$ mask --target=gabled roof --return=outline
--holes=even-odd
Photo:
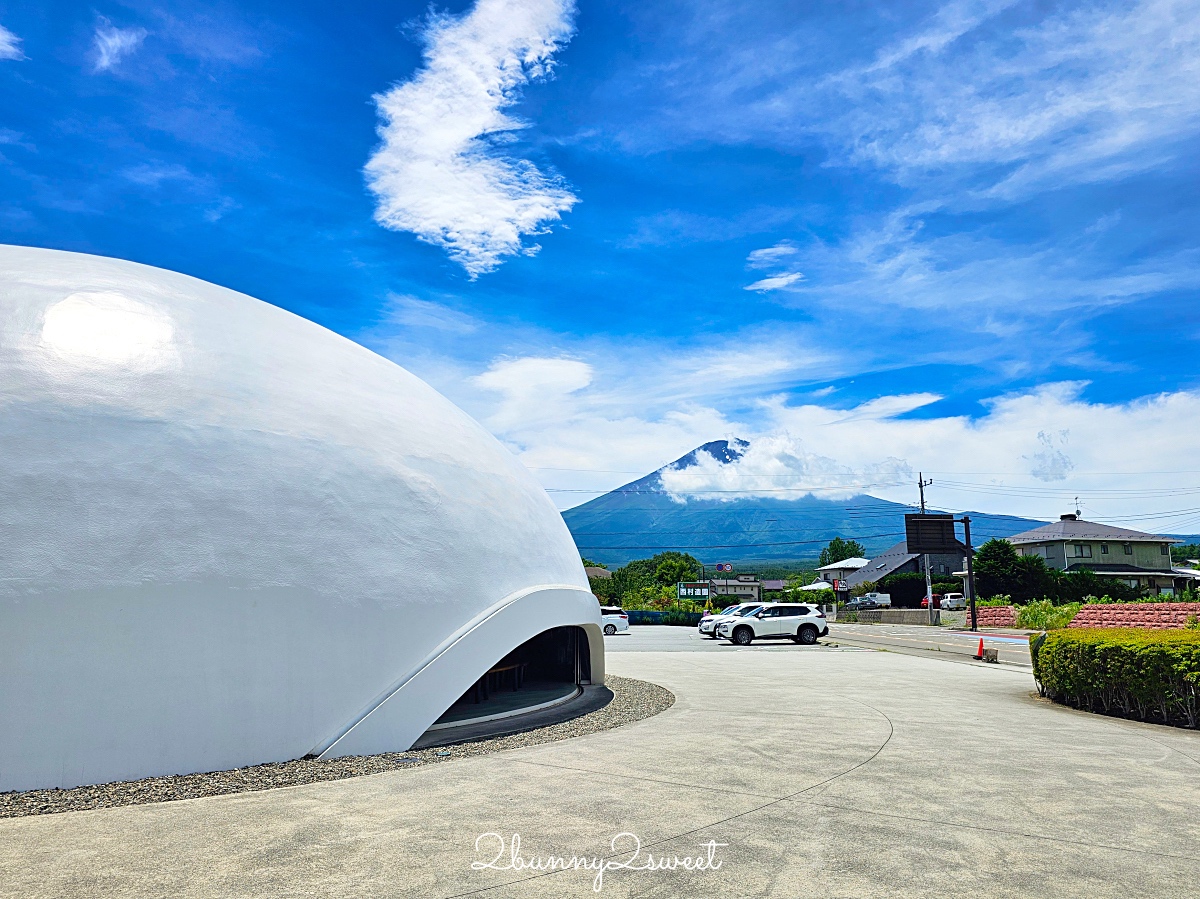
[[[866,581],[876,581],[890,574],[910,561],[917,558],[917,554],[908,553],[906,541],[901,541],[880,555],[870,560],[842,582],[851,587]]]
[[[869,560],[861,557],[852,557],[833,563],[822,566],[816,569],[816,571],[848,570],[861,568],[867,564]]]
[[[919,554],[907,552],[907,541],[902,540],[880,555],[870,560],[862,567],[845,578],[842,583],[848,587],[852,587],[864,582],[874,582],[893,573],[913,560],[919,558]],[[962,555],[966,555],[966,546],[957,540],[956,542]]]
[[[1116,542],[1182,542],[1177,539],[1108,525],[1080,520],[1073,517],[1064,517],[1059,520],[1034,529],[1016,534],[1005,538],[1012,544],[1024,544],[1059,541],[1082,540],[1106,540]]]

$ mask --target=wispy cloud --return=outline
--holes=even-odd
[[[799,272],[791,272],[764,278],[745,286],[745,290],[764,292],[781,289],[790,286],[803,279],[803,274]]]
[[[94,38],[94,57],[93,70],[97,73],[110,71],[138,49],[148,34],[143,27],[122,29],[105,22],[96,27]]]
[[[26,58],[20,47],[21,39],[2,25],[0,25],[0,60],[20,60]]]
[[[804,275],[800,271],[794,270],[794,262],[800,251],[794,246],[785,242],[773,246],[752,251],[747,258],[747,267],[751,269],[768,270],[775,269],[781,270],[744,287],[746,291],[767,292],[786,288],[804,279]]]
[[[431,330],[462,334],[474,333],[480,326],[480,322],[472,316],[442,304],[421,299],[412,296],[392,294],[389,298],[389,307],[386,317],[389,323],[406,328]]]
[[[1173,143],[1200,130],[1200,6],[1189,0],[1143,0],[1114,7],[1074,6],[1018,28],[994,15],[1014,3],[947,4],[925,30],[881,50],[874,63],[834,74],[824,84],[849,110],[831,121],[832,129],[849,145],[852,158],[888,167],[904,178],[919,178],[930,171],[965,166],[1000,166],[989,190],[1000,195],[1021,195],[1050,183],[1103,181],[1160,165],[1181,152]]]
[[[365,166],[368,185],[377,198],[376,220],[388,229],[410,231],[423,241],[443,248],[473,277],[496,268],[507,255],[536,252],[540,247],[522,243],[525,236],[543,233],[578,201],[561,179],[503,151],[524,123],[502,111],[516,103],[522,86],[551,72],[554,53],[572,37],[573,0],[480,0],[465,16],[434,15],[426,28],[425,66],[413,78],[374,98],[383,122],[379,130],[383,142]]]

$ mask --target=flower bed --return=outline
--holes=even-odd
[[[1031,636],[1030,646],[1035,678],[1042,696],[1086,710],[1142,720],[1196,728],[1200,692],[1200,630],[1185,630],[1104,628],[1100,629],[1067,628]]]
[[[1068,626],[1072,628],[1146,628],[1157,629],[1186,627],[1191,616],[1200,617],[1200,603],[1138,603],[1134,604],[1085,604]]]

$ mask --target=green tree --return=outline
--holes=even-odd
[[[1173,564],[1180,564],[1184,562],[1188,559],[1193,559],[1200,558],[1200,544],[1175,545],[1171,547],[1171,556]]]
[[[984,598],[1007,594],[1019,601],[1017,595],[1019,591],[1016,586],[1021,580],[1021,558],[1012,545],[1005,539],[990,539],[983,544],[975,554],[973,564],[977,597]]]
[[[865,557],[865,548],[855,540],[845,540],[839,536],[832,539],[821,552],[818,561],[818,566],[824,566],[855,557]]]
[[[602,568],[606,570],[608,566],[606,564],[597,562],[590,560],[585,557],[581,557],[581,561],[584,567]]]
[[[635,594],[644,587],[654,587],[673,586],[681,580],[694,580],[699,578],[703,568],[699,561],[688,554],[676,552],[665,552],[648,559],[635,560],[614,571],[612,580],[617,593],[622,596]]]

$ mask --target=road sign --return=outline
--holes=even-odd
[[[723,572],[728,573],[732,572],[733,568],[732,563],[718,563],[716,566],[716,570],[719,572]]]
[[[906,544],[907,552],[921,554],[944,554],[961,552],[961,545],[955,536],[953,515],[940,513],[936,514],[905,514]]]
[[[706,582],[681,582],[677,584],[677,597],[680,599],[690,599],[707,600],[709,597],[709,584]]]

